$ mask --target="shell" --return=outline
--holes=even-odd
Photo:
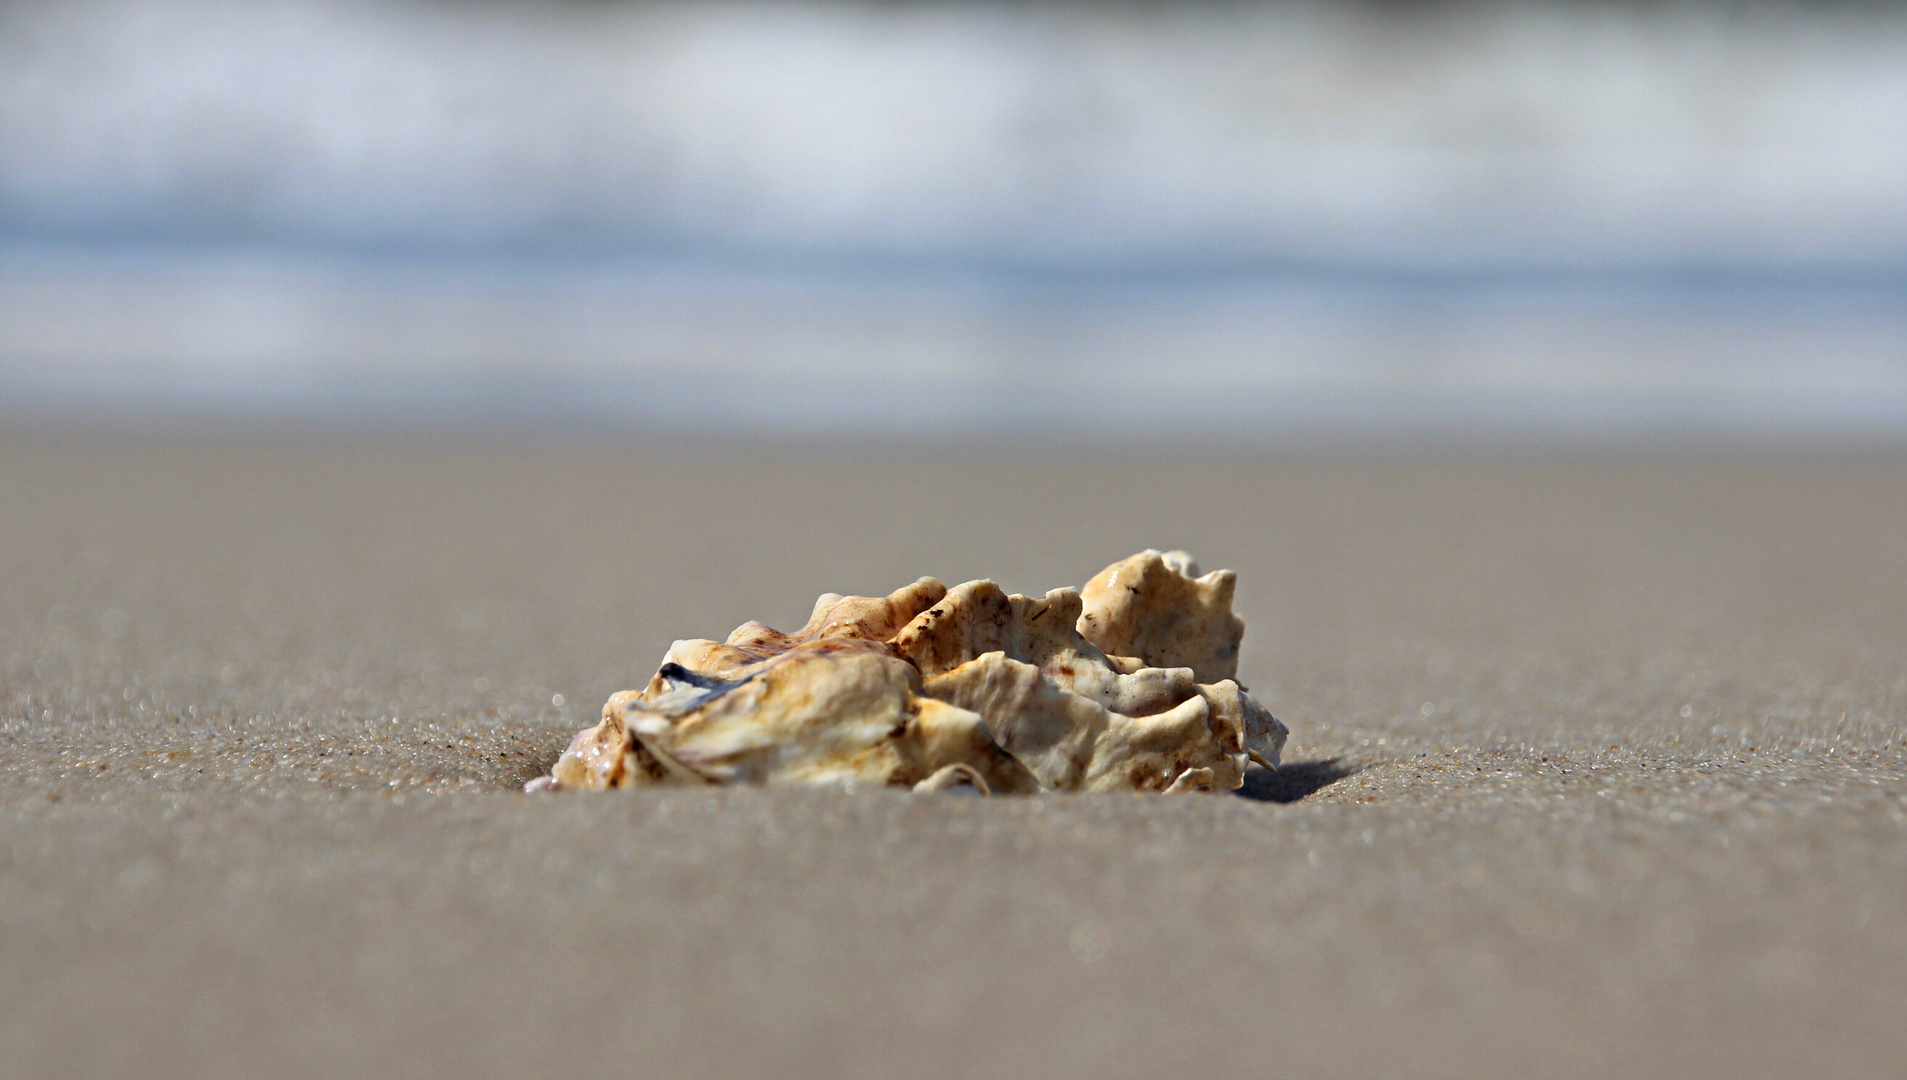
[[[948,588],[928,577],[881,598],[822,595],[803,628],[788,635],[751,621],[723,641],[677,640],[646,687],[610,697],[601,724],[578,733],[551,772],[527,786],[532,790],[590,790],[657,785],[874,785],[982,795],[1064,791],[1215,791],[1239,788],[1250,763],[1276,766],[1287,730],[1234,681],[1243,624],[1230,610],[1236,575],[1224,570],[1201,576],[1189,555],[1146,551],[1108,567],[1082,590],[1056,589],[1039,598],[1006,593],[988,579]]]

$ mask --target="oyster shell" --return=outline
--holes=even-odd
[[[611,696],[599,725],[579,732],[548,776],[530,783],[530,790],[600,789],[669,784],[872,784],[977,794],[1125,790],[1172,792],[1230,790],[1241,785],[1250,762],[1275,767],[1287,730],[1234,681],[1243,624],[1230,610],[1236,576],[1225,570],[1201,576],[1189,555],[1148,550],[1108,567],[1080,590],[1060,588],[1038,598],[1006,593],[987,579],[948,588],[926,577],[885,597],[820,596],[806,625],[789,635],[749,621],[721,641],[677,640],[646,687]]]

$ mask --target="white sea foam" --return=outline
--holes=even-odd
[[[1907,14],[1899,11],[1575,4],[1454,5],[1419,10],[1324,4],[1064,8],[937,5],[452,5],[325,0],[79,0],[7,6],[0,29],[0,215],[15,228],[383,243],[458,242],[658,243],[1054,262],[1309,259],[1400,265],[1892,260],[1907,248]]]

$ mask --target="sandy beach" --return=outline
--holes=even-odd
[[[1868,451],[1661,454],[1142,452],[641,447],[422,438],[116,436],[18,427],[0,439],[0,1054],[8,1076],[919,1076],[1900,1076],[1907,1049],[1907,455]],[[719,636],[746,619],[798,626],[819,592],[882,594],[923,574],[1032,592],[1081,583],[1108,562],[1145,547],[1179,547],[1239,574],[1244,684],[1291,728],[1284,767],[1227,796],[966,799],[885,792],[682,791],[530,797],[520,793],[615,691],[642,684],[673,638]]]

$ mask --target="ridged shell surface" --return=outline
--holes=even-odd
[[[1190,555],[1149,550],[1109,566],[1080,590],[1062,587],[1037,598],[1006,593],[988,579],[948,587],[925,577],[885,597],[820,596],[806,625],[790,634],[747,622],[722,641],[678,640],[645,687],[612,696],[598,725],[578,733],[549,776],[530,783],[530,790],[593,790],[660,785],[873,785],[986,795],[1066,791],[1219,791],[1239,788],[1249,765],[1276,766],[1287,730],[1234,681],[1243,623],[1230,611],[1236,576],[1227,570],[1201,575]]]

